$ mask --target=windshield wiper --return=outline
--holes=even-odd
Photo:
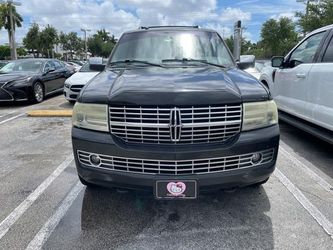
[[[206,60],[186,58],[180,59],[176,59],[177,58],[173,59],[166,59],[162,60],[162,63],[169,62],[180,62],[184,63],[189,62],[198,62],[203,64],[210,65],[222,68],[226,68],[226,67],[222,65],[209,62]]]
[[[154,63],[146,61],[141,60],[137,60],[127,59],[128,60],[124,60],[112,62],[110,64],[111,67],[119,64],[124,64],[139,63],[147,65],[159,67],[164,67],[160,64]]]

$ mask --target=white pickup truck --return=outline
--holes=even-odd
[[[318,29],[309,34],[284,57],[272,57],[272,66],[278,68],[272,74],[272,80],[268,86],[278,106],[280,113],[280,118],[325,140],[333,144],[333,24],[325,27]]]

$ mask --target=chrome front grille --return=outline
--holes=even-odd
[[[84,86],[85,85],[72,85],[70,88],[71,91],[76,92],[80,92],[81,90]]]
[[[79,160],[81,164],[91,167],[116,171],[136,173],[147,174],[177,175],[194,174],[203,174],[221,172],[247,168],[258,166],[271,162],[274,156],[274,148],[262,151],[239,155],[214,158],[184,160],[176,161],[130,158],[121,157],[108,155],[96,154],[79,150],[77,151]],[[98,156],[101,160],[99,165],[92,164],[90,160],[91,155]],[[255,164],[252,162],[252,158],[255,153],[261,154],[261,161]]]
[[[223,142],[235,136],[240,132],[242,116],[242,105],[228,105],[197,107],[163,108],[157,107],[143,107],[139,106],[133,107],[115,107],[113,106],[109,108],[110,118],[110,129],[112,134],[117,136],[127,142],[159,144],[181,144]]]

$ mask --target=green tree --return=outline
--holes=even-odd
[[[251,51],[257,47],[257,44],[255,43],[253,43],[249,40],[244,39],[246,38],[242,38],[241,45],[241,53],[242,55],[251,53]],[[227,45],[231,52],[233,52],[234,42],[233,36],[231,34],[231,36],[225,39],[224,39]]]
[[[57,45],[58,39],[58,37],[57,30],[53,27],[49,25],[48,25],[40,32],[39,39],[39,46],[44,56],[51,57],[50,52],[53,52],[53,48],[56,43]]]
[[[26,35],[23,39],[23,43],[26,49],[31,50],[32,50],[34,56],[35,58],[35,53],[37,50],[37,58],[39,54],[38,52],[40,49],[40,34],[39,25],[35,23],[33,23]]]
[[[102,38],[101,38],[95,34],[96,35],[94,35],[88,39],[87,45],[88,47],[88,51],[94,56],[101,56],[102,52],[102,47],[104,42],[103,42]]]
[[[84,44],[81,38],[80,38],[76,32],[71,32],[67,34],[61,32],[59,36],[59,41],[63,48],[63,50],[69,51],[72,58],[74,52],[79,53],[81,53],[82,52],[84,48]]]
[[[0,58],[1,60],[6,59],[9,57],[10,57],[11,53],[10,52],[10,48],[9,46],[1,45],[0,46]]]
[[[333,23],[333,1],[331,0],[322,0],[310,1],[306,0],[306,9],[305,13],[301,12],[296,12],[296,17],[298,17],[298,24],[301,28],[304,33],[307,33],[312,31],[316,29]]]
[[[278,21],[274,19],[270,19],[266,21],[263,25],[261,29],[261,44],[265,51],[265,56],[270,57],[274,55],[284,55],[297,43],[298,39],[298,35],[296,31],[294,22],[290,19],[286,17],[281,17]]]
[[[8,33],[9,42],[11,45],[11,34],[10,9],[10,5],[12,9],[13,18],[14,22],[13,23],[14,31],[16,27],[21,27],[22,25],[23,19],[21,15],[17,12],[15,6],[4,3],[6,4],[0,4],[0,29],[3,28],[5,28],[6,29]]]
[[[225,39],[224,40],[230,51],[233,52],[234,42],[233,36],[231,34],[231,36]]]
[[[28,54],[25,48],[20,47],[20,48],[17,49],[17,52],[18,56],[26,56]]]
[[[104,30],[100,30],[95,34],[91,37],[88,40],[88,49],[92,54],[94,56],[108,57],[110,54],[113,48],[116,43],[116,40],[113,35],[111,36],[103,29]]]

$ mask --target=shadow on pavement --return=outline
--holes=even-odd
[[[128,249],[137,248],[151,249],[156,248],[162,249],[169,248],[208,248],[249,249],[273,249],[274,245],[272,224],[271,220],[265,213],[270,210],[270,203],[265,191],[262,187],[258,188],[251,187],[238,190],[232,193],[219,192],[201,195],[198,200],[188,201],[158,201],[153,198],[151,193],[146,193],[131,191],[122,194],[114,190],[95,187],[85,189],[81,213],[81,232],[75,248],[103,248],[107,247]]]
[[[18,108],[25,107],[33,105],[36,105],[40,103],[34,103],[31,101],[13,101],[11,102],[0,102],[0,108],[14,108],[12,109]],[[44,102],[57,96],[62,95],[62,92],[58,92],[53,94],[52,94],[45,97]]]
[[[310,162],[322,171],[327,175],[333,178],[333,169],[332,165],[333,159],[333,146],[326,142],[321,140],[314,136],[290,125],[284,122],[280,122],[281,139],[299,155]]]
[[[67,101],[59,105],[60,108],[69,109],[73,109],[74,104],[70,103]]]

